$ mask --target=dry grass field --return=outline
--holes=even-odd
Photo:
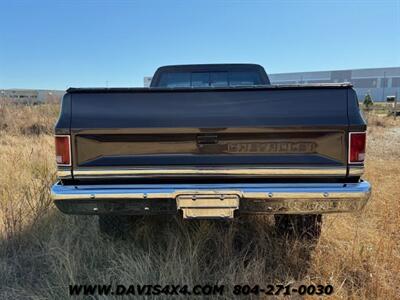
[[[359,215],[333,215],[325,217],[321,238],[316,245],[296,239],[287,239],[274,233],[272,218],[251,218],[248,223],[234,223],[228,228],[212,222],[197,222],[183,225],[179,220],[142,222],[127,240],[112,241],[99,235],[96,218],[67,216],[58,212],[50,200],[49,189],[55,178],[55,170],[52,128],[58,113],[58,105],[17,106],[1,104],[0,112],[0,299],[68,299],[68,285],[73,283],[84,284],[193,284],[205,283],[234,285],[247,283],[265,285],[270,283],[315,284],[332,284],[336,292],[331,298],[400,299],[400,118],[396,121],[388,117],[369,114],[368,146],[365,178],[373,184],[373,196],[365,210]]]

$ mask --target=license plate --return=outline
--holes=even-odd
[[[216,218],[226,218],[230,219],[234,217],[234,211],[239,208],[239,196],[235,195],[217,194],[190,194],[186,195],[180,195],[176,198],[177,204],[178,209],[182,210],[184,219],[193,218],[213,219]]]

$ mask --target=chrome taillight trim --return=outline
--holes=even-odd
[[[69,148],[68,146],[69,154],[69,164],[60,164],[56,162],[56,163],[58,167],[62,167],[66,166],[68,167],[72,166],[72,157],[71,152],[72,154],[71,147],[71,136],[69,135],[55,135],[54,138],[61,137],[66,137],[68,138],[68,142]]]
[[[351,144],[351,135],[354,134],[365,134],[365,144],[366,142],[366,131],[361,131],[363,132],[349,132],[348,137],[348,164],[355,165],[363,165],[365,160],[365,159],[361,162],[353,162],[350,160]],[[366,144],[365,147],[366,148]],[[365,150],[366,153],[366,149]]]

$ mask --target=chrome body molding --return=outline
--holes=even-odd
[[[360,211],[369,199],[371,191],[370,183],[363,181],[359,182],[346,184],[338,183],[323,183],[319,184],[309,183],[299,184],[248,183],[244,184],[237,183],[227,184],[137,184],[115,185],[64,185],[57,183],[52,187],[51,194],[56,203],[64,202],[74,207],[76,213],[102,213],[98,206],[106,203],[111,206],[118,201],[119,207],[126,205],[133,206],[137,203],[145,203],[142,211],[136,209],[135,214],[146,214],[153,201],[173,201],[175,211],[184,207],[190,209],[199,208],[198,204],[187,206],[187,199],[207,198],[211,205],[207,206],[207,201],[202,201],[201,209],[214,209],[215,213],[220,213],[229,208],[236,210],[242,213],[293,214],[328,213]],[[91,212],[79,211],[81,205],[83,206],[91,202],[96,204]],[[224,199],[232,199],[232,197],[240,201],[238,208],[231,204],[227,205]],[[213,217],[213,213],[203,211],[203,217]],[[222,199],[219,203],[215,199]],[[189,209],[187,213],[193,213]],[[230,210],[226,215],[230,215]]]
[[[358,177],[362,176],[364,173],[364,165],[358,165],[360,166],[354,165],[349,165],[349,172],[348,174],[349,176]]]
[[[204,167],[188,168],[190,167],[173,168],[169,167],[149,168],[141,168],[119,169],[112,168],[108,169],[86,169],[82,168],[74,169],[73,174],[74,178],[78,179],[91,178],[99,178],[103,177],[107,178],[114,177],[120,178],[133,177],[148,177],[199,176],[234,176],[269,177],[284,176],[288,177],[325,176],[346,176],[347,170],[347,166],[340,166],[338,167],[306,167],[302,168],[268,167],[240,167],[222,168],[214,167],[210,168]]]
[[[58,178],[62,180],[63,179],[72,179],[72,173],[71,169],[61,168],[60,167],[57,169],[57,173],[56,173]]]

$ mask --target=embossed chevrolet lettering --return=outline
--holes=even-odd
[[[70,88],[64,96],[60,116],[55,128],[58,182],[52,187],[52,199],[63,213],[98,215],[101,232],[112,235],[124,235],[132,224],[130,220],[146,215],[178,215],[186,219],[232,219],[244,214],[274,214],[277,232],[319,237],[322,214],[360,211],[369,198],[371,188],[369,183],[361,179],[364,168],[366,124],[360,113],[356,94],[350,84],[271,85],[262,66],[249,64],[167,66],[159,68],[153,77],[150,88]]]
[[[314,142],[255,142],[251,143],[228,143],[228,152],[231,153],[292,153],[315,153],[318,145]]]

